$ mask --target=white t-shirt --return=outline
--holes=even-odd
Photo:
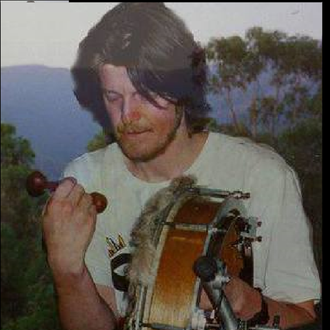
[[[218,133],[210,133],[202,152],[185,174],[192,174],[197,177],[197,184],[212,188],[232,191],[239,190],[250,193],[251,197],[244,202],[249,216],[258,217],[262,224],[257,233],[262,236],[262,242],[254,243],[253,247],[254,257],[254,286],[260,287],[265,295],[274,299],[296,303],[312,299],[318,300],[320,296],[320,283],[318,273],[313,256],[310,226],[303,209],[299,184],[294,172],[279,155],[266,146],[262,146],[243,138],[232,137]],[[146,201],[160,189],[168,186],[170,182],[152,183],[145,182],[133,176],[127,169],[123,161],[123,156],[117,144],[113,144],[105,148],[81,156],[70,163],[64,172],[64,176],[74,176],[87,192],[97,191],[104,194],[109,199],[109,205],[105,212],[98,216],[96,230],[86,255],[86,263],[95,283],[113,287],[110,264],[110,260],[122,253],[128,252],[131,229],[141,212]],[[115,289],[118,311],[124,316],[126,303],[122,292]],[[120,267],[116,272],[120,273]]]

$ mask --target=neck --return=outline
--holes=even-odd
[[[175,137],[163,153],[150,160],[144,162],[131,160],[125,157],[125,163],[129,171],[136,177],[147,182],[161,182],[170,180],[182,175],[188,169],[189,169],[201,152],[208,136],[208,132],[197,133],[190,136],[186,130],[179,128]]]

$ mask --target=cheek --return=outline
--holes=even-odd
[[[115,126],[120,122],[121,118],[120,112],[119,111],[115,111],[109,107],[109,106],[105,100],[105,107],[107,114],[107,115],[111,122],[113,126]]]
[[[108,111],[108,116],[113,126],[116,127],[120,122],[120,115],[117,114],[110,111]]]
[[[174,121],[172,117],[162,117],[161,119],[157,121],[157,127],[160,131],[164,131],[164,132],[169,130],[173,127],[174,123]]]
[[[175,124],[176,119],[175,121],[176,116],[174,111],[170,111],[168,108],[168,110],[160,111],[159,115],[155,118],[155,125],[157,128],[158,129],[162,131],[167,131],[171,129],[172,129]]]
[[[161,105],[166,109],[161,109],[153,107],[153,106],[145,112],[141,112],[143,117],[154,127],[154,130],[162,131],[166,131],[172,128],[176,121],[176,113],[175,106],[173,105],[169,105],[167,101],[165,101],[167,102]],[[162,103],[158,100],[156,101],[160,104]]]

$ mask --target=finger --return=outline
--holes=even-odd
[[[77,183],[76,179],[75,179],[71,177],[66,177],[68,178],[63,179],[58,186],[52,196],[52,200],[53,199],[59,200],[67,198],[76,184]]]
[[[71,201],[72,205],[76,205],[75,206],[79,204],[83,196],[86,194],[84,189],[80,184],[76,184],[69,194],[67,199]]]
[[[204,310],[212,310],[213,308],[213,307],[205,291],[203,290],[205,289],[202,289],[200,297],[200,302],[199,307]]]
[[[90,194],[85,193],[82,197],[79,202],[79,207],[84,210],[88,212],[92,205],[93,207],[93,202],[92,198]]]
[[[97,215],[97,211],[95,205],[92,203],[89,208],[89,210],[88,208],[90,214],[92,215],[90,216],[96,217]]]
[[[90,194],[85,194],[81,199],[79,203],[79,207],[82,211],[83,212],[87,212],[88,214],[94,218],[98,215],[97,214],[96,208],[93,202],[93,200]]]

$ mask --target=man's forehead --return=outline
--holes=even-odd
[[[136,90],[129,78],[126,67],[122,66],[115,66],[111,64],[105,64],[99,68],[99,75],[102,86],[104,89],[111,90],[119,92],[132,92],[136,91]]]

